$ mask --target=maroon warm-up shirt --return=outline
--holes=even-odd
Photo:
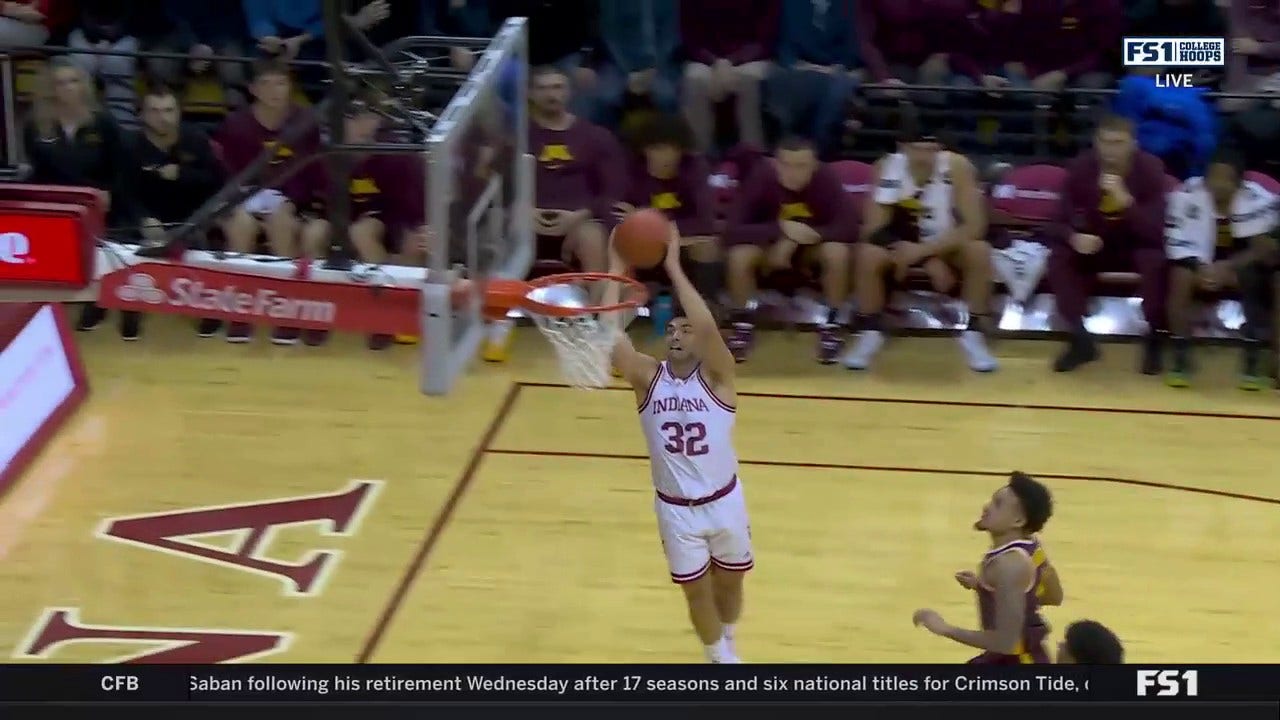
[[[669,179],[656,178],[649,173],[643,158],[633,162],[625,202],[637,208],[648,207],[661,210],[675,223],[682,237],[708,236],[714,234],[714,200],[708,180],[709,171],[706,161],[698,155],[684,155],[675,176]]]
[[[246,168],[267,148],[274,148],[275,156],[265,169],[258,184],[264,187],[276,187],[275,179],[285,168],[318,152],[320,144],[320,134],[318,125],[305,133],[294,143],[288,146],[279,144],[279,137],[296,123],[307,122],[310,111],[302,108],[294,108],[279,130],[265,128],[253,114],[251,107],[246,107],[229,115],[218,129],[215,136],[223,151],[224,158],[230,172],[234,176]],[[324,182],[323,165],[322,161],[315,161],[294,174],[278,188],[283,194],[300,207],[310,202]]]
[[[731,244],[769,245],[778,240],[781,234],[779,222],[785,220],[799,221],[817,230],[823,242],[853,242],[857,236],[857,210],[832,170],[825,165],[819,166],[807,186],[798,192],[782,187],[774,163],[765,161],[758,164],[741,188],[737,199],[730,211],[726,226],[725,241]]]
[[[627,163],[615,139],[607,130],[579,118],[563,131],[546,129],[535,122],[529,122],[529,152],[534,155],[537,165],[535,183],[536,207],[540,209],[567,210],[591,209],[596,219],[606,221],[612,218],[613,206],[624,193]]]
[[[398,155],[369,155],[357,159],[351,171],[348,189],[351,220],[355,220],[365,216],[373,216],[383,221],[388,238],[398,238],[405,232],[416,229],[426,222],[426,179],[425,165],[416,156]],[[323,172],[324,180],[314,204],[322,207],[333,191],[328,172]]]
[[[1108,245],[1136,248],[1163,248],[1166,200],[1163,162],[1155,156],[1139,150],[1135,151],[1129,171],[1123,180],[1134,201],[1127,209],[1118,212],[1109,207],[1099,186],[1101,172],[1098,154],[1091,148],[1075,158],[1067,167],[1068,175],[1064,186],[1057,219],[1051,230],[1052,236],[1065,243],[1073,233],[1097,234]]]

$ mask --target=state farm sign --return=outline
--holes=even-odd
[[[417,334],[420,330],[419,291],[412,289],[274,278],[163,263],[143,263],[110,273],[101,279],[99,304],[104,307],[145,312],[157,312],[256,324],[327,330],[348,330],[368,333]]]

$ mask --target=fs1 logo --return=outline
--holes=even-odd
[[[1163,670],[1137,670],[1137,695],[1141,697],[1148,696],[1150,688],[1158,688],[1154,694],[1158,697],[1174,697],[1181,696],[1194,697],[1198,695],[1198,670],[1192,670],[1180,671],[1171,669]]]
[[[1123,41],[1123,51],[1124,67],[1189,67],[1204,68],[1225,66],[1226,48],[1224,38],[1203,37],[1195,38],[1155,37],[1125,37]]]
[[[29,256],[31,248],[30,240],[25,234],[14,232],[0,233],[0,263],[15,264],[23,264],[34,261]]]

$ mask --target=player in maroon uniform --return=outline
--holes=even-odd
[[[920,609],[913,615],[913,622],[936,634],[982,650],[970,663],[981,664],[1021,664],[1050,662],[1043,643],[1049,629],[1039,612],[1040,605],[1061,603],[1061,588],[1036,535],[1052,515],[1052,499],[1047,487],[1022,472],[1014,472],[1006,485],[997,490],[973,527],[990,535],[992,549],[985,553],[977,573],[957,572],[957,582],[977,592],[981,630],[967,630],[950,625],[933,609]]]

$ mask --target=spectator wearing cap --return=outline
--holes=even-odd
[[[1280,93],[1280,0],[1231,0],[1228,17],[1229,33],[1228,72],[1225,85],[1225,91],[1242,93],[1255,92]],[[1234,109],[1255,104],[1256,101],[1223,99],[1223,109]]]
[[[137,126],[135,81],[137,58],[133,54],[139,50],[139,40],[135,32],[135,24],[140,7],[130,0],[80,0],[78,21],[68,40],[69,46],[75,49],[107,50],[122,53],[117,55],[103,55],[82,53],[72,54],[72,59],[96,82],[101,83],[103,102],[120,127],[131,129]]]
[[[705,154],[713,149],[715,138],[715,105],[723,101],[733,100],[739,141],[763,148],[765,142],[761,111],[761,86],[770,69],[776,38],[776,30],[781,0],[707,0],[703,2],[685,2],[681,4],[681,24],[686,62],[684,73],[683,103],[685,116],[693,131],[698,149]]]
[[[626,110],[645,109],[667,112],[676,112],[679,75],[676,53],[680,40],[678,7],[675,0],[600,0],[599,34],[604,58],[599,70],[598,85],[594,100],[596,123],[609,127],[619,127]]]
[[[798,0],[783,3],[777,55],[778,68],[766,83],[766,107],[777,121],[781,134],[805,137],[812,142],[821,157],[827,158],[835,154],[842,135],[850,100],[859,82],[862,63],[858,45],[858,29],[852,0]]]
[[[127,181],[128,157],[122,132],[110,114],[100,108],[92,80],[81,66],[64,57],[53,59],[42,71],[37,80],[32,114],[23,131],[24,148],[32,168],[30,182],[37,184],[91,187],[105,191],[109,225],[113,228],[135,228],[140,217],[133,189]],[[77,327],[82,331],[95,330],[105,317],[105,311],[95,305],[85,305]]]
[[[210,197],[222,187],[224,173],[213,153],[209,139],[202,131],[182,123],[180,104],[175,92],[167,86],[154,84],[148,87],[141,100],[142,129],[130,139],[128,185],[134,190],[142,217],[140,224],[142,236],[156,242],[164,235],[164,226],[183,223]],[[200,322],[200,335],[207,337],[215,333],[220,324],[213,319]],[[141,328],[134,321],[129,334],[136,338]]]

